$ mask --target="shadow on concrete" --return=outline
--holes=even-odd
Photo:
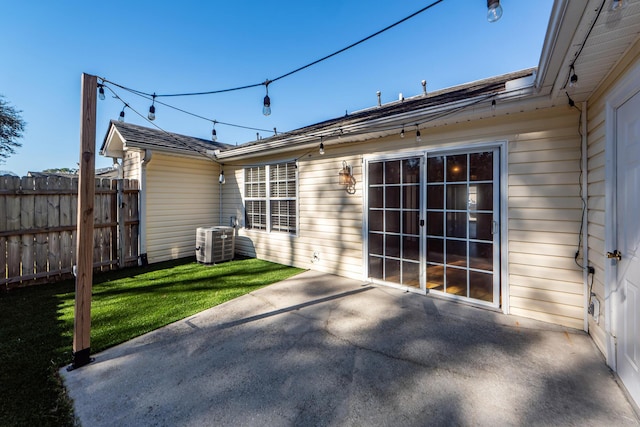
[[[638,425],[638,420],[589,337],[582,332],[363,283],[312,272],[308,272],[224,304],[96,355],[96,363],[63,375],[82,425],[391,425],[410,426],[441,425]]]

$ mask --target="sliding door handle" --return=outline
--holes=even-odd
[[[493,222],[492,220],[492,228],[491,233],[494,235],[499,233],[499,227],[498,222],[494,220]]]

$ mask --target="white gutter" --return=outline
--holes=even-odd
[[[146,258],[147,247],[146,240],[147,230],[147,220],[146,218],[147,204],[146,177],[147,173],[146,169],[152,158],[153,151],[146,149],[144,151],[144,158],[141,159],[140,164],[141,168],[140,177],[140,187],[139,224],[139,264],[141,266],[143,254]]]
[[[558,47],[558,41],[560,37],[560,30],[567,11],[568,4],[568,0],[556,0],[553,4],[541,54],[538,67],[538,71],[535,82],[535,87],[539,93],[543,87],[542,85],[546,78],[550,68],[552,59],[555,51]]]

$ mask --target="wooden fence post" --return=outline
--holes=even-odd
[[[69,369],[79,368],[91,362],[90,353],[91,292],[92,288],[94,207],[95,183],[95,152],[96,130],[96,100],[97,76],[82,73],[80,137],[81,138],[80,151],[77,223],[77,245],[76,255],[77,259],[73,345],[73,361]]]

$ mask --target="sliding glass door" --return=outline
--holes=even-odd
[[[373,280],[427,292],[431,292],[456,299],[462,299],[499,307],[500,284],[499,209],[499,152],[497,148],[475,152],[429,153],[425,156],[368,162],[367,252],[369,277]]]
[[[420,182],[422,157],[412,157],[407,159],[370,162],[368,170],[368,262],[369,274],[371,278],[420,289],[420,202],[421,186]]]
[[[427,160],[426,183],[426,286],[429,290],[446,294],[485,302],[498,305],[499,289],[499,237],[498,232],[499,204],[497,150],[484,152],[429,156]]]

